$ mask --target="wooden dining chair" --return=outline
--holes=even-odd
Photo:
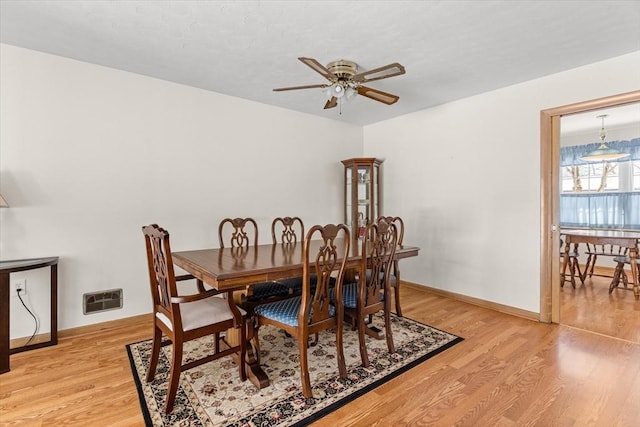
[[[343,307],[341,303],[332,304],[330,299],[332,291],[342,302],[342,280],[350,246],[350,232],[345,225],[328,224],[324,226],[316,225],[309,230],[305,237],[303,249],[303,283],[301,295],[280,301],[259,305],[254,308],[258,326],[269,325],[277,326],[298,340],[299,361],[303,394],[306,398],[313,397],[310,380],[307,352],[308,351],[310,335],[329,329],[335,329],[338,370],[341,378],[346,378],[346,368],[342,341]],[[311,275],[316,275],[316,287],[312,290]],[[331,286],[331,277],[336,276],[335,286]]]
[[[222,357],[236,354],[241,381],[246,380],[245,363],[246,329],[245,320],[246,312],[234,304],[231,292],[220,292],[213,289],[192,295],[179,295],[176,282],[195,278],[190,275],[175,276],[169,240],[169,233],[158,225],[152,224],[141,228],[145,238],[150,287],[153,303],[153,344],[146,379],[149,383],[155,376],[161,346],[171,344],[173,348],[165,406],[165,412],[170,413],[173,409],[181,372]],[[214,337],[214,351],[206,356],[183,364],[183,347],[185,342],[209,335]],[[239,329],[241,339],[238,345],[230,345],[220,334],[233,328]],[[162,343],[162,336],[169,338]],[[226,346],[220,346],[221,341]]]
[[[611,294],[614,289],[618,287],[621,281],[626,289],[628,288],[629,282],[628,276],[625,271],[625,267],[628,265],[631,266],[631,260],[629,256],[625,255],[620,255],[622,256],[614,257],[614,262],[616,262],[616,266],[614,271],[612,280],[609,287],[609,294]]]
[[[631,259],[629,255],[629,249],[627,248],[624,253],[620,255],[613,258],[614,262],[616,262],[616,266],[614,272],[612,280],[609,287],[609,294],[611,294],[614,289],[618,287],[621,281],[626,289],[630,283],[628,277],[625,271],[625,267],[627,266],[631,267]],[[636,244],[636,254],[637,252],[637,248],[640,243],[640,238]]]
[[[220,223],[218,229],[218,235],[220,248],[225,248],[225,241],[233,249],[241,251],[248,250],[252,246],[258,246],[258,227],[256,221],[251,218],[225,218]],[[252,285],[251,290],[248,294],[244,293],[245,304],[249,311],[257,304],[268,300],[285,298],[290,296],[290,287],[275,281],[270,282],[258,283]]]
[[[395,307],[397,315],[402,317],[402,314],[400,298],[400,274],[399,263],[397,259],[393,259],[392,271],[390,277],[390,285],[394,291]],[[404,230],[404,223],[401,217],[383,216],[375,220],[378,221],[382,218],[389,222],[394,223],[396,226],[398,236],[397,241],[398,246],[403,244]]]
[[[573,250],[569,250],[568,257],[567,265],[569,268],[569,279],[567,279],[566,268],[564,262],[564,258],[566,254],[564,247],[564,240],[560,238],[560,260],[562,268],[561,275],[561,287],[563,287],[565,282],[568,280],[571,282],[573,289],[576,285],[575,279],[576,273],[582,284],[584,284],[584,280],[586,275],[586,268],[584,275],[581,271],[578,260],[578,256],[579,256],[577,244],[574,244]]]
[[[345,316],[351,319],[352,323],[356,324],[358,331],[361,360],[364,367],[369,367],[369,362],[365,338],[368,317],[382,310],[384,314],[385,334],[388,350],[391,354],[395,352],[391,326],[391,303],[390,299],[391,291],[390,278],[397,245],[398,233],[397,228],[393,221],[389,221],[384,218],[380,218],[374,223],[369,225],[362,241],[360,266],[356,278],[356,282],[343,285],[343,297]]]
[[[586,248],[585,253],[587,256],[587,260],[585,264],[584,276],[588,275],[590,279],[594,274],[594,270],[598,257],[613,259],[617,257],[626,257],[629,249],[618,245],[610,244],[601,244],[599,245],[586,243]]]
[[[273,220],[271,226],[272,243],[275,245],[279,243],[283,246],[281,248],[284,253],[291,250],[298,244],[303,245],[302,239],[305,237],[304,230],[305,230],[303,221],[298,217],[290,217],[278,217]],[[295,277],[286,279],[278,280],[278,282],[288,287],[292,294],[300,294],[302,289],[303,277]]]
[[[302,240],[304,237],[304,222],[298,217],[277,217],[272,222],[271,227],[272,241],[275,245],[276,243],[289,244],[297,244],[299,241],[302,245]]]

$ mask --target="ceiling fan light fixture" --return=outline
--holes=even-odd
[[[357,94],[357,90],[353,88],[353,87],[349,85],[346,89],[345,92],[345,99],[348,101],[354,98]]]
[[[322,89],[322,91],[326,97],[327,100],[329,100],[334,97],[333,96],[332,89],[332,84],[331,86],[327,86],[327,87]]]
[[[341,83],[336,83],[331,86],[331,92],[334,97],[339,98],[343,97],[345,95],[345,91],[344,88]]]
[[[583,161],[594,162],[600,162],[610,160],[617,160],[629,156],[629,153],[625,153],[614,149],[607,146],[605,142],[606,134],[604,127],[604,119],[608,116],[605,114],[596,117],[602,119],[602,124],[600,132],[600,136],[601,142],[600,146],[596,149],[590,152],[586,155],[579,159]]]
[[[581,160],[586,161],[600,161],[615,160],[623,158],[629,156],[629,154],[618,151],[609,147],[605,144],[601,144],[597,149],[590,152],[586,155],[580,158]]]
[[[399,96],[362,85],[366,83],[400,75],[405,73],[405,68],[397,62],[359,73],[357,64],[353,61],[343,60],[330,62],[326,67],[313,58],[299,57],[299,60],[329,81],[329,83],[275,88],[275,92],[303,89],[321,88],[323,95],[328,99],[323,109],[330,109],[347,102],[358,95],[389,105],[393,104],[398,101]]]

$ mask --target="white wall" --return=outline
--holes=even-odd
[[[59,329],[63,329],[151,312],[151,306],[141,225],[157,222],[171,232],[173,249],[180,250],[217,246],[217,224],[223,217],[252,216],[259,222],[262,242],[270,241],[269,223],[275,216],[298,215],[308,224],[342,221],[343,168],[340,160],[362,155],[362,128],[168,82],[6,45],[0,45],[0,192],[11,206],[0,211],[0,260],[59,255]],[[11,277],[27,277],[28,301],[42,321],[41,331],[49,331],[48,270]],[[123,287],[125,300],[123,309],[85,316],[82,312],[82,293]],[[33,331],[33,321],[14,296],[11,300],[11,338],[29,336]]]
[[[634,53],[461,100],[364,127],[364,156],[384,157],[385,214],[403,216],[406,222],[405,243],[421,247],[420,257],[403,261],[402,274],[405,280],[539,313],[540,286],[540,110],[640,89],[640,52]]]

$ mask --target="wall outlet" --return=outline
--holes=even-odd
[[[13,295],[16,296],[18,295],[18,290],[20,290],[20,296],[23,296],[27,294],[26,279],[19,279],[21,280],[16,280],[14,283],[14,291]]]

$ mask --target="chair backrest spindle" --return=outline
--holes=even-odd
[[[305,238],[303,250],[304,263],[303,268],[303,282],[310,285],[313,276],[315,276],[316,284],[314,289],[309,285],[303,286],[301,306],[298,316],[299,325],[308,324],[305,320],[312,316],[308,327],[331,319],[330,311],[332,286],[335,282],[335,292],[341,296],[341,285],[350,247],[350,236],[348,228],[343,224],[328,224],[324,226],[316,225],[309,230]],[[311,253],[311,246],[313,241],[320,241],[320,246]],[[339,277],[332,281],[332,274],[336,270]],[[338,245],[338,238],[345,239]],[[314,240],[319,235],[321,240]]]
[[[290,217],[280,217],[273,219],[271,227],[272,241],[273,243],[294,244],[305,237],[304,230],[304,225],[302,221],[299,217]]]
[[[255,246],[258,244],[258,229],[256,221],[251,218],[226,218],[220,222],[218,229],[219,244],[221,249],[225,247],[225,241],[229,244],[231,248],[247,248],[252,245]]]

